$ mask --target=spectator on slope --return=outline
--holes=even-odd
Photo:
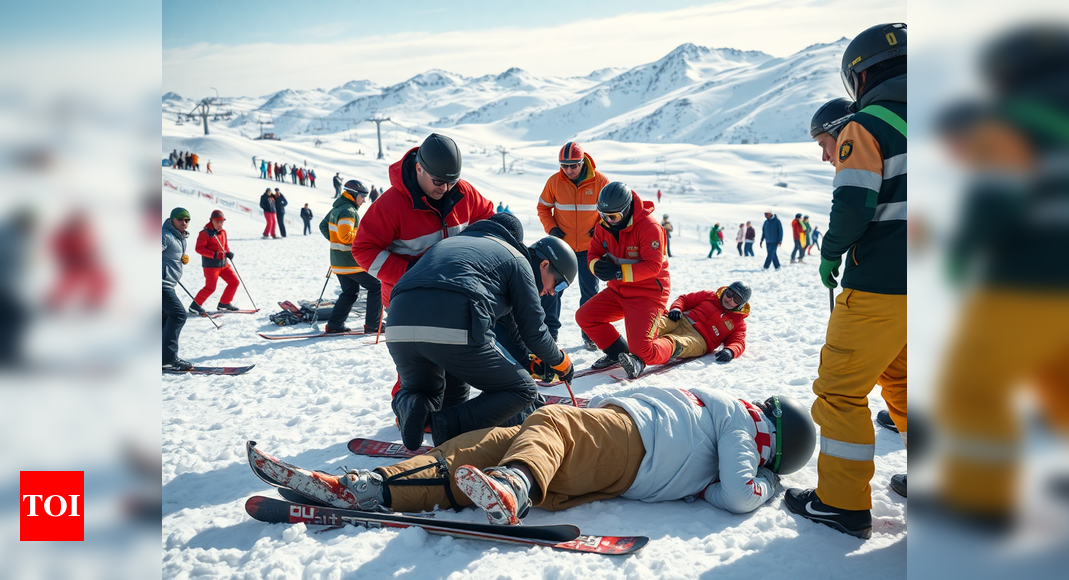
[[[429,248],[442,239],[456,235],[475,222],[494,216],[494,206],[467,181],[460,179],[462,160],[460,150],[451,138],[432,133],[421,145],[406,152],[399,161],[389,167],[391,187],[382,194],[379,201],[370,205],[365,214],[365,224],[357,233],[352,250],[358,264],[382,282],[383,306],[389,307],[390,291],[400,278]]]
[[[206,165],[206,172],[207,174],[211,174],[212,173],[211,166],[211,160],[208,160],[207,164]]]
[[[316,177],[314,169],[309,169],[308,174],[309,185],[312,189],[316,187],[315,183]]]
[[[178,154],[176,150],[172,150],[171,154],[169,155],[170,167],[177,169],[178,167]]]
[[[305,186],[306,184],[307,174],[305,168],[297,168],[297,173],[298,181],[300,186]]]
[[[188,370],[193,366],[178,357],[179,337],[187,316],[185,309],[175,290],[182,273],[183,265],[189,263],[189,257],[186,253],[186,242],[188,225],[191,219],[188,211],[183,208],[177,207],[172,210],[169,218],[163,223],[162,232],[163,287],[162,294],[163,321],[163,346],[162,365],[164,370]]]
[[[266,160],[261,160],[260,167],[261,176],[259,176],[263,179],[267,179],[268,178],[267,171],[267,164]]]
[[[298,184],[298,173],[296,164],[290,164],[290,175],[292,179],[292,184]]]
[[[803,256],[805,251],[812,246],[812,227],[809,222],[809,216],[804,214],[801,224],[804,229],[804,238],[805,240],[803,248]]]
[[[308,202],[306,203],[300,212],[300,216],[304,223],[304,235],[308,235],[311,231],[311,227],[310,223],[313,217],[312,211],[310,210]]]
[[[573,282],[578,266],[573,253],[562,240],[548,237],[527,249],[522,243],[522,226],[516,217],[500,213],[434,245],[402,278],[393,289],[388,323],[385,332],[387,345],[400,376],[400,386],[392,402],[405,446],[413,451],[421,445],[425,428],[429,426],[436,445],[465,432],[489,427],[518,425],[536,409],[540,400],[532,376],[549,378],[558,374],[570,382],[574,371],[571,361],[551,337],[544,323],[538,296],[555,292]],[[498,347],[498,327],[536,356],[521,363]],[[482,392],[477,398],[468,399],[472,386]]]
[[[717,223],[710,229],[709,240],[711,248],[707,258],[711,258],[714,251],[719,255],[722,253],[721,247],[723,243],[723,235],[721,227],[719,223]]]
[[[275,180],[277,173],[275,170],[276,163],[272,162],[267,162],[267,175],[268,179]]]
[[[670,310],[658,320],[656,342],[665,341],[669,348],[655,350],[662,358],[655,359],[651,364],[663,364],[671,358],[694,358],[716,351],[715,358],[716,362],[728,362],[742,354],[745,348],[746,324],[745,319],[750,313],[749,301],[752,291],[745,282],[737,281],[716,291],[700,291],[680,296],[673,302]],[[669,356],[663,356],[664,352],[670,352]]]
[[[238,289],[239,280],[227,260],[235,256],[228,245],[227,234],[223,227],[226,218],[221,210],[214,210],[211,214],[210,220],[199,233],[195,248],[196,252],[202,256],[202,266],[206,284],[195,296],[194,303],[190,305],[190,312],[196,314],[203,312],[203,304],[216,289],[218,279],[222,278],[227,285],[217,306],[217,310],[239,310],[231,304]]]
[[[274,197],[274,192],[268,187],[260,199],[260,206],[264,213],[266,224],[262,239],[266,239],[269,235],[273,238],[277,238],[277,224],[276,205]]]
[[[674,388],[638,387],[595,397],[587,409],[554,404],[541,407],[520,425],[473,431],[444,442],[429,452],[389,466],[352,470],[343,476],[316,472],[320,485],[307,486],[317,498],[337,507],[373,511],[385,508],[400,512],[420,512],[448,506],[456,509],[474,504],[484,509],[492,524],[518,524],[533,506],[553,512],[614,497],[646,502],[667,501],[695,497],[732,513],[749,513],[776,496],[780,477],[799,471],[812,457],[816,442],[815,427],[806,408],[790,397],[776,396],[752,403],[706,387]],[[331,490],[345,487],[355,495],[355,504],[343,501]]]
[[[658,188],[657,193],[657,202],[660,203],[662,196],[662,192]]]
[[[607,287],[578,309],[576,316],[577,323],[606,355],[594,363],[593,368],[604,368],[619,362],[630,378],[637,378],[651,360],[667,359],[671,352],[670,345],[654,343],[654,324],[665,309],[670,290],[665,231],[657,223],[652,214],[654,202],[645,202],[623,182],[612,182],[600,191],[597,203],[600,219],[588,252],[588,268],[601,280],[608,282]],[[628,340],[623,339],[612,323],[623,318]]]
[[[594,230],[598,223],[597,199],[599,194],[609,181],[596,167],[594,160],[578,143],[568,142],[561,149],[558,156],[560,167],[547,181],[538,201],[537,212],[546,233],[564,240],[575,254],[578,263],[585,265]],[[560,318],[562,293],[542,296],[542,305],[550,333],[556,341],[561,325]],[[585,266],[579,271],[580,307],[599,292],[598,278]],[[582,338],[587,350],[596,351],[598,346],[583,332]],[[504,206],[498,211],[509,211]]]
[[[767,270],[772,264],[778,272],[780,266],[777,253],[778,246],[782,243],[783,233],[783,229],[782,224],[778,217],[770,209],[765,211],[764,215],[766,220],[762,229],[762,236],[760,244],[763,248],[766,241],[768,242],[767,255],[763,268]]]
[[[191,156],[193,170],[198,171],[200,170],[199,157],[196,153],[192,153]]]
[[[340,197],[341,193],[343,181],[340,176],[340,172],[337,172],[333,179],[333,184],[336,192],[335,194],[335,198]],[[372,189],[373,194],[375,189]]]
[[[811,244],[807,253],[811,253],[811,248],[815,247],[820,250],[819,242],[822,235],[818,227],[814,227],[812,239],[812,244]]]
[[[746,221],[746,236],[744,242],[744,256],[754,257],[755,254],[752,248],[753,244],[756,240],[756,232],[750,221]]]
[[[278,187],[277,186],[274,190],[275,207],[277,216],[278,227],[281,237],[285,238],[287,234],[285,223],[285,208],[288,204],[288,202]]]
[[[663,219],[660,225],[664,229],[665,235],[665,245],[667,257],[672,257],[670,250],[670,242],[671,234],[674,229],[671,223],[670,223],[668,214],[664,214]]]
[[[375,202],[378,198],[381,193],[377,188],[373,186],[371,190],[371,193],[369,197],[370,202]]]
[[[740,257],[744,256],[743,249],[745,239],[746,231],[746,227],[744,223],[740,223],[739,228],[736,235],[737,249]]]
[[[802,213],[797,213],[791,224],[794,243],[792,251],[790,264],[803,262],[805,243],[805,227],[802,223]]]
[[[325,330],[328,333],[351,332],[345,323],[352,307],[358,299],[360,288],[365,288],[367,295],[363,332],[368,334],[377,333],[380,326],[382,311],[381,283],[357,264],[352,252],[352,243],[359,229],[360,218],[358,211],[369,193],[367,187],[357,180],[349,180],[344,184],[342,195],[335,200],[331,210],[319,224],[320,233],[330,241],[331,271],[336,274],[343,291],[336,301]]]
[[[843,127],[837,139],[836,172],[829,225],[821,252],[820,279],[830,289],[835,288],[843,254],[849,255],[842,281],[843,288],[830,317],[814,391],[817,397],[810,412],[822,431],[816,489],[788,489],[783,503],[793,512],[856,537],[869,538],[872,530],[870,481],[875,470],[874,430],[866,399],[878,383],[891,416],[905,440],[907,432],[907,357],[906,212],[907,190],[906,157],[907,33],[905,23],[873,25],[856,36],[845,49],[840,73],[850,97],[857,101],[859,110]]]
[[[498,206],[496,208],[495,213],[503,213],[504,211],[504,207],[503,202],[499,202]]]

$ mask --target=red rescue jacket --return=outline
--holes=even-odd
[[[707,352],[713,352],[722,342],[724,347],[732,351],[735,358],[741,355],[745,349],[746,324],[745,319],[750,312],[750,303],[745,304],[739,311],[728,311],[721,305],[720,297],[726,286],[714,291],[702,291],[681,295],[672,304],[669,310],[676,309],[681,310],[693,323],[696,330],[701,334],[707,345]]]
[[[652,216],[654,205],[652,201],[644,201],[632,190],[633,214],[627,226],[619,232],[619,240],[614,236],[604,221],[599,221],[588,251],[588,267],[593,273],[597,260],[610,259],[620,265],[623,273],[622,279],[609,281],[607,285],[625,298],[640,296],[654,298],[666,303],[670,290],[670,281],[665,244],[665,232]]]
[[[226,266],[226,254],[229,250],[227,239],[227,234],[224,228],[217,231],[212,227],[210,220],[199,233],[195,247],[195,251],[202,256],[202,268],[222,268]]]
[[[468,182],[461,180],[446,194],[445,216],[428,204],[422,191],[411,193],[404,183],[402,172],[406,162],[413,162],[418,148],[413,148],[389,168],[391,186],[366,210],[352,245],[352,254],[359,265],[381,281],[383,305],[388,306],[391,289],[411,265],[432,246],[442,239],[458,234],[474,222],[491,217],[495,213],[493,204],[485,198]]]

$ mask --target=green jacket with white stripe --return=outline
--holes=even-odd
[[[830,224],[821,249],[822,258],[832,260],[843,255],[845,266],[841,286],[861,291],[884,294],[906,295],[907,182],[906,74],[884,82],[865,95],[859,102],[860,110],[842,130],[837,140],[837,161]]]

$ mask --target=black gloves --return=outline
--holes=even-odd
[[[591,228],[588,233],[591,237],[593,237],[595,232],[595,229],[593,228]]]
[[[556,378],[562,381],[570,383],[574,376],[574,366],[571,361],[569,356],[562,350],[563,359],[557,366],[551,366],[535,355],[531,354],[527,369],[530,375],[536,380],[540,380],[549,382]]]
[[[562,381],[570,384],[574,377],[574,366],[569,357],[563,350],[560,351],[564,358],[563,358],[562,362],[552,368],[556,373],[558,378]]]
[[[227,258],[232,260],[234,256],[234,253],[230,251],[226,252],[226,254]]]
[[[672,309],[667,313],[667,317],[672,321],[677,322],[682,318],[683,314],[681,310],[676,309]]]
[[[621,268],[606,257],[597,261],[594,268],[594,274],[599,279],[607,282],[613,280],[619,279],[621,275]]]
[[[550,230],[549,235],[562,239],[566,236],[565,232],[558,227],[554,227]]]
[[[725,348],[715,353],[715,360],[718,362],[727,362],[733,359],[733,352],[729,349]]]

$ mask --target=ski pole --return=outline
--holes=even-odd
[[[194,301],[195,304],[195,298],[183,284],[178,279],[177,283]],[[208,318],[211,323],[218,329],[220,328],[220,324],[216,323],[206,312],[200,315],[207,318]]]
[[[332,267],[328,267],[328,270],[322,291],[320,296],[316,303],[315,307],[315,311],[312,320],[310,321],[310,325],[314,326],[317,321],[318,317],[318,312],[320,304],[331,275],[332,271]]]
[[[569,382],[564,381],[564,383],[568,391],[574,406],[578,408],[578,405],[573,392],[572,390]]]
[[[247,294],[254,309],[258,310],[252,297],[251,298],[251,294],[244,283],[237,269],[235,264],[232,259],[229,259],[231,265],[234,269],[235,273],[239,279],[239,281],[244,289],[245,289]]]
[[[829,297],[830,311],[833,312],[834,308],[834,289],[830,288],[829,289]]]

